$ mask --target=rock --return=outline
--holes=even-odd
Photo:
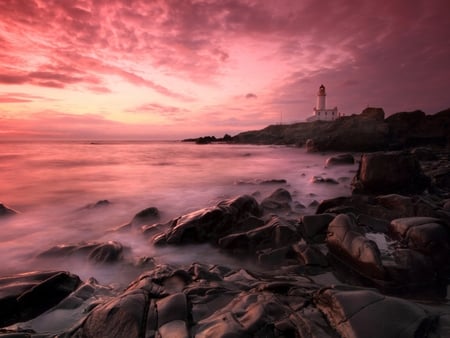
[[[288,182],[284,179],[272,179],[270,180],[264,180],[260,182],[261,185],[265,185],[278,184],[285,184]]]
[[[95,338],[100,337],[127,337],[134,338],[142,337],[143,327],[146,327],[148,302],[147,298],[149,293],[144,289],[138,289],[136,290],[127,290],[124,294],[94,308],[87,317],[79,328],[70,336],[75,337]]]
[[[146,223],[151,222],[153,222],[159,220],[160,216],[159,211],[156,207],[149,207],[137,213],[133,218],[131,222],[133,226],[139,226]]]
[[[261,202],[261,207],[266,210],[271,211],[276,211],[291,210],[291,206],[292,200],[291,194],[285,189],[279,188]]]
[[[362,111],[361,116],[366,118],[378,121],[384,121],[384,118],[385,114],[383,109],[381,108],[367,107]]]
[[[430,186],[430,179],[423,174],[419,163],[413,155],[401,152],[380,152],[362,155],[358,171],[352,183],[354,193],[380,194],[397,193],[420,193]]]
[[[259,250],[280,248],[293,243],[300,239],[300,235],[294,222],[275,216],[273,216],[265,225],[246,232],[230,234],[219,239],[218,243],[219,247],[234,253],[254,253]]]
[[[321,176],[313,176],[313,178],[311,180],[312,183],[318,183],[335,184],[339,184],[339,182],[331,178],[325,178]]]
[[[434,152],[429,148],[423,147],[419,147],[411,150],[411,154],[412,154],[420,161],[434,161],[438,160],[438,158]]]
[[[436,314],[431,314],[427,311],[414,303],[398,298],[384,296],[371,290],[340,290],[337,288],[326,288],[321,290],[314,295],[314,301],[317,306],[323,313],[331,324],[342,337],[363,337],[367,338],[374,337],[432,337],[439,329],[439,325]]]
[[[111,202],[107,200],[100,200],[95,203],[88,204],[84,207],[81,209],[95,209],[105,207],[111,205]]]
[[[389,229],[392,236],[401,240],[410,248],[423,253],[433,258],[436,268],[441,269],[450,264],[450,229],[443,225],[440,220],[434,218],[418,217],[412,217],[410,218],[403,218],[393,220]]]
[[[306,150],[307,152],[312,153],[310,152],[315,152],[317,151],[317,147],[316,147],[313,139],[307,139],[305,144]]]
[[[218,239],[235,231],[235,226],[245,220],[250,216],[260,216],[261,212],[259,205],[255,199],[247,194],[233,199],[223,201],[214,207],[202,209],[175,219],[169,222],[170,228],[164,233],[154,238],[154,244],[160,245],[165,244],[202,243],[207,242],[217,244]]]
[[[325,240],[329,223],[334,219],[334,215],[330,214],[321,214],[317,215],[306,215],[302,216],[300,229],[301,229],[303,235],[307,241],[318,242],[322,242]]]
[[[326,160],[326,167],[328,167],[338,165],[353,165],[355,162],[354,158],[352,154],[346,153],[348,154],[341,154],[330,157]]]
[[[444,146],[448,144],[449,138],[449,132],[450,110],[446,110],[433,115],[427,115],[423,112],[419,110],[408,112],[402,112],[391,115],[385,121],[389,128],[390,145],[394,143],[401,147],[407,147],[430,146],[434,145],[439,146]]]
[[[450,164],[446,163],[448,164],[443,164],[438,167],[434,169],[428,170],[427,173],[431,178],[433,186],[441,190],[445,191],[450,192]]]
[[[4,327],[19,322],[27,321],[34,318],[53,307],[65,298],[82,283],[78,277],[67,272],[55,271],[49,272],[34,272],[19,274],[7,277],[0,277],[0,327]]]
[[[0,218],[3,217],[11,216],[17,214],[18,212],[13,209],[10,208],[1,203],[0,204]]]
[[[91,261],[97,263],[114,263],[122,260],[124,248],[119,242],[113,241],[103,243],[93,242],[89,243],[83,242],[77,244],[69,245],[64,244],[55,246],[45,251],[38,254],[37,258],[56,258],[76,256],[86,258]]]
[[[381,255],[376,243],[364,237],[353,218],[348,215],[340,214],[335,217],[328,227],[328,233],[326,241],[330,252],[336,256],[341,260],[354,266],[364,274],[371,277],[383,279],[385,275],[385,271],[381,259]]]
[[[397,194],[390,194],[388,195],[382,195],[375,198],[376,203],[390,210],[394,210],[400,214],[406,216],[410,216],[414,215],[414,205],[413,201],[410,197],[404,196]]]

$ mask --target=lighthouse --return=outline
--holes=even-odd
[[[322,84],[319,88],[319,90],[317,94],[316,105],[313,109],[313,115],[307,119],[307,122],[320,120],[325,121],[331,121],[335,120],[338,116],[338,111],[337,107],[330,109],[326,109],[326,93],[325,86]]]
[[[325,110],[326,104],[326,94],[324,85],[322,84],[319,88],[319,93],[318,91],[317,98],[316,109],[319,110]]]

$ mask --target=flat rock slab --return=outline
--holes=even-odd
[[[363,338],[394,337],[408,338],[413,337],[434,337],[436,333],[446,329],[444,324],[441,328],[438,318],[446,313],[430,313],[420,306],[406,300],[385,296],[371,290],[343,290],[327,288],[317,293],[314,298],[315,304],[324,314],[332,325],[342,337]]]
[[[15,323],[29,320],[39,315],[53,307],[59,303],[77,288],[81,283],[80,279],[76,276],[67,272],[55,271],[49,272],[34,272],[15,275],[13,276],[0,278],[0,327],[8,326]]]

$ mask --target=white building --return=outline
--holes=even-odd
[[[319,87],[319,91],[317,95],[317,99],[316,106],[313,110],[313,116],[309,117],[307,120],[308,122],[313,121],[321,120],[326,121],[330,121],[334,120],[339,117],[338,116],[338,109],[339,108],[335,107],[332,109],[327,109],[326,106],[326,96],[325,87],[323,84]]]

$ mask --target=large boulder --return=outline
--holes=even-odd
[[[355,218],[345,214],[340,214],[335,217],[328,227],[328,233],[326,241],[330,252],[340,260],[360,270],[362,274],[374,278],[382,279],[385,275],[385,271],[382,263],[380,251],[375,242],[366,238],[358,227]]]
[[[74,257],[79,257],[87,259],[92,262],[97,263],[115,263],[123,259],[124,248],[121,243],[114,241],[110,241],[106,242],[82,242],[82,243],[66,245],[67,244],[57,245],[40,253],[37,257],[40,258],[51,258]]]
[[[241,252],[254,253],[259,250],[271,248],[272,249],[279,248],[295,242],[300,239],[300,234],[296,226],[296,222],[286,220],[277,216],[273,216],[267,223],[260,227],[244,232],[234,233],[219,239],[218,244],[220,248],[233,252]]]
[[[291,210],[291,206],[292,200],[291,194],[287,190],[283,188],[279,188],[273,192],[270,196],[266,198],[261,202],[261,206],[264,210],[269,211],[287,211]]]
[[[383,193],[420,193],[430,186],[430,179],[424,174],[416,157],[408,153],[400,152],[376,152],[378,153],[363,154],[361,160],[358,171],[352,183],[354,193],[382,194]]]
[[[432,115],[427,115],[422,111],[418,110],[410,112],[399,112],[388,117],[385,121],[389,128],[389,135],[390,143],[395,145],[398,147],[405,147],[428,146],[433,145],[444,146],[448,144],[450,132],[449,128],[450,124],[450,109],[448,109]]]
[[[75,290],[81,284],[81,280],[76,276],[67,272],[54,271],[48,272],[34,272],[26,273],[0,278],[0,327],[8,326],[18,322],[28,321],[55,306]]]
[[[352,154],[347,153],[345,154],[340,154],[329,157],[326,161],[326,167],[329,167],[339,165],[352,165],[356,162]]]
[[[213,207],[202,209],[180,217],[173,220],[169,223],[170,228],[165,232],[154,237],[154,243],[158,245],[165,244],[175,244],[198,243],[209,242],[213,244],[217,243],[218,239],[238,230],[240,225],[251,216],[261,216],[261,211],[260,206],[253,196],[244,195],[231,199],[223,201]]]
[[[438,337],[441,328],[445,329],[445,321],[440,326],[439,319],[440,314],[431,314],[424,308],[409,301],[397,298],[384,296],[372,290],[350,290],[336,287],[322,289],[314,295],[314,302],[330,323],[342,337],[368,338],[385,337]]]

